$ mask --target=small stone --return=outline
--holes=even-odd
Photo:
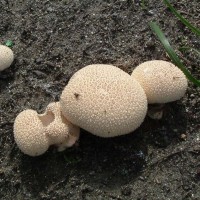
[[[131,194],[131,188],[127,186],[123,187],[122,186],[121,193],[122,195],[126,196],[130,196]]]
[[[47,10],[49,12],[53,12],[55,10],[51,7],[48,7]]]
[[[141,176],[138,178],[142,181],[144,181],[146,179],[142,176]]]
[[[37,58],[36,60],[35,58],[35,63],[37,64],[41,64],[42,63],[42,59],[41,58]]]
[[[180,138],[183,140],[186,140],[187,139],[187,135],[185,134],[181,134]]]

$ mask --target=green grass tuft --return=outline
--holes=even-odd
[[[187,20],[179,13],[178,13],[174,7],[172,6],[168,0],[164,0],[162,1],[166,4],[173,14],[175,14],[180,21],[185,25],[194,33],[199,36],[200,36],[200,29],[199,29],[196,27],[195,27]]]

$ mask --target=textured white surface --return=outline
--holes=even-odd
[[[49,142],[45,134],[44,128],[42,123],[38,117],[38,115],[36,111],[32,110],[28,110],[22,111],[16,118],[14,124],[14,137],[17,144],[20,150],[24,153],[31,156],[37,156],[42,154],[47,150],[49,146]]]
[[[14,59],[14,55],[12,50],[8,47],[3,45],[0,45],[0,71],[2,71],[7,68],[11,65]]]
[[[71,147],[79,138],[80,128],[72,124],[63,117],[60,110],[60,105],[57,101],[57,103],[50,103],[47,108],[44,114],[39,115],[36,111],[32,110],[26,110],[20,113],[16,118],[14,124],[14,137],[17,144],[20,150],[24,153],[31,156],[37,156],[42,154],[46,152],[50,144],[51,145],[57,145],[59,151],[64,151],[67,147]]]
[[[147,99],[149,104],[158,103],[165,103],[174,101],[178,100],[182,97],[183,97],[186,91],[188,84],[187,80],[184,74],[179,68],[172,64],[172,63],[160,60],[155,60],[151,61],[148,61],[141,64],[135,68],[132,74],[132,78],[133,76],[140,84],[143,88],[147,96]]]
[[[54,103],[51,103],[48,105],[45,113],[39,116],[45,127],[45,133],[49,140],[49,142],[52,146],[52,144],[57,145],[60,151],[65,149],[66,148],[71,146],[79,139],[80,129],[79,127],[75,126],[65,118],[62,116],[60,108],[60,103],[58,102]]]
[[[145,93],[137,81],[134,80],[131,76],[120,69],[111,65],[95,64],[97,65],[90,65],[83,68],[74,74],[65,88],[62,93],[60,101],[62,113],[72,123],[96,135],[103,137],[111,137],[130,133],[140,126],[144,119],[147,111],[147,101]]]

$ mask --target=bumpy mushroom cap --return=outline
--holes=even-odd
[[[0,71],[2,71],[7,68],[11,65],[14,59],[14,55],[12,50],[8,47],[3,45],[0,45]]]
[[[184,74],[179,68],[172,64],[172,63],[160,60],[151,60],[153,61],[148,61],[141,64],[135,68],[132,74],[132,78],[133,76],[140,84],[144,90],[147,96],[147,99],[149,104],[158,103],[165,103],[174,101],[178,100],[182,97],[183,97],[186,91],[188,84],[187,80]]]
[[[58,146],[58,151],[62,151],[71,146],[78,140],[79,136],[80,128],[75,126],[65,119],[61,113],[60,108],[60,103],[50,103],[47,108],[44,114],[39,114],[33,110],[26,110],[20,113],[15,120],[14,125],[14,137],[17,144],[21,151],[26,154],[32,156],[37,156],[42,154],[46,152],[50,145],[54,145]]]
[[[38,117],[38,115],[36,111],[32,110],[28,110],[22,111],[17,117],[15,120],[14,125],[14,137],[17,144],[20,150],[24,153],[31,156],[38,156],[42,154],[47,150],[49,146],[49,142],[47,136],[46,138],[44,127],[41,121]]]
[[[39,115],[40,120],[42,121],[45,128],[45,133],[48,138],[51,145],[57,145],[59,151],[63,151],[64,150],[68,147],[70,147],[79,139],[80,129],[79,127],[75,126],[64,117],[61,112],[60,108],[60,104],[61,103],[58,102],[54,103],[50,103],[47,107],[46,112],[43,114]]]
[[[60,101],[61,109],[64,116],[72,123],[96,135],[103,137],[112,137],[129,133],[133,131],[140,126],[144,119],[147,111],[147,101],[146,96],[142,88],[137,81],[128,74],[116,67],[111,65],[96,64],[94,65],[90,65],[83,68],[74,74],[65,88],[62,93]]]

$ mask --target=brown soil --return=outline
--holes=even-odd
[[[43,112],[48,103],[58,100],[62,90],[73,73],[79,69],[89,64],[99,63],[114,64],[129,73],[141,62],[153,59],[169,60],[163,48],[153,34],[149,27],[148,22],[154,20],[158,22],[177,51],[179,47],[190,46],[198,49],[200,45],[200,40],[176,19],[161,1],[153,0],[146,1],[145,8],[139,0],[61,0],[57,1],[49,0],[38,1],[28,0],[19,1],[13,0],[0,0],[0,39],[2,43],[9,39],[14,42],[15,61],[10,68],[0,73],[0,199],[10,200],[15,199],[31,200],[41,199],[50,200],[55,199],[86,200],[109,200],[116,199],[120,200],[143,199],[153,200],[176,199],[200,199],[200,98],[199,93],[200,89],[191,84],[184,98],[180,101],[166,105],[163,119],[159,121],[152,120],[147,117],[142,126],[132,134],[112,139],[103,139],[82,131],[79,145],[60,153],[56,152],[55,148],[51,148],[47,153],[42,156],[34,158],[22,154],[15,144],[13,137],[13,123],[16,116],[19,112],[27,108],[31,108]],[[177,9],[194,24],[200,27],[200,5],[198,0],[182,0],[174,4]],[[200,79],[200,58],[193,52],[177,52],[193,74]]]

